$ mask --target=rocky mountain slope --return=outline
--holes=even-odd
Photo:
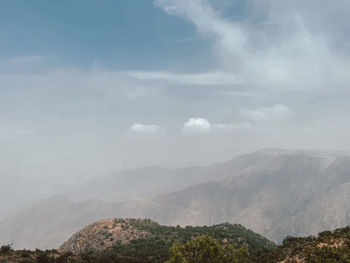
[[[139,239],[146,239],[151,238],[154,236],[149,232],[139,228],[138,225],[141,225],[146,221],[141,219],[134,221],[130,219],[125,220],[111,219],[106,219],[90,224],[75,234],[59,248],[59,251],[66,252],[71,252],[75,254],[91,251],[100,251],[111,248],[117,245],[123,245],[128,243],[132,240]]]
[[[183,190],[161,195],[150,199],[132,199],[126,202],[108,203],[96,200],[91,200],[75,203],[61,197],[52,198],[32,208],[13,215],[0,223],[0,244],[13,243],[15,248],[56,248],[71,235],[86,225],[104,218],[150,218],[162,224],[169,225],[210,225],[224,222],[239,223],[265,236],[271,240],[280,241],[287,235],[302,236],[315,234],[327,229],[333,229],[350,224],[350,164],[350,157],[344,153],[268,149],[237,157],[224,163],[212,165],[202,169],[202,175],[205,183],[190,186]]]
[[[209,227],[188,227],[184,228],[163,226],[146,219],[137,220],[133,219],[107,219],[91,224],[75,234],[57,250],[36,251],[21,250],[13,251],[10,246],[0,246],[0,262],[13,263],[33,263],[42,262],[61,263],[65,262],[76,263],[88,263],[95,262],[112,263],[116,262],[133,263],[156,263],[165,262],[176,255],[177,261],[170,262],[183,262],[181,256],[188,258],[195,249],[196,253],[205,253],[206,258],[218,256],[216,245],[226,248],[230,247],[234,249],[225,250],[230,254],[241,253],[223,262],[268,263],[320,263],[324,262],[341,263],[350,262],[350,227],[338,229],[334,231],[325,231],[316,236],[302,237],[287,237],[279,247],[260,236],[240,225],[222,224]]]
[[[72,252],[76,254],[92,251],[101,251],[122,245],[130,244],[136,240],[140,240],[140,242],[147,242],[147,240],[157,240],[160,246],[164,246],[166,253],[175,240],[181,243],[185,243],[195,237],[205,234],[209,234],[214,238],[224,243],[231,243],[238,244],[242,246],[247,245],[253,251],[263,248],[271,248],[275,247],[274,243],[259,235],[247,229],[240,225],[223,224],[206,227],[175,227],[163,226],[148,219],[106,219],[94,223],[87,226],[75,234],[67,241],[60,246],[59,251],[64,252]]]
[[[318,236],[298,237],[289,237],[284,240],[283,244],[274,249],[262,250],[257,253],[252,260],[253,262],[268,263],[278,262],[279,263],[304,263],[311,262],[315,263],[322,262],[330,262],[334,263],[339,262],[350,262],[350,227],[342,228],[332,231],[325,231],[318,234]]]
[[[252,155],[265,156],[258,163],[240,171],[234,176],[224,180],[197,185],[178,192],[161,196],[158,200],[164,203],[201,213],[201,218],[208,224],[225,221],[244,224],[248,227],[274,241],[279,241],[288,235],[311,235],[327,229],[333,229],[350,224],[350,203],[346,200],[350,200],[350,157],[345,155],[296,151],[266,150],[254,153]]]

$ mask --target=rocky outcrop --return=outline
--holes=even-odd
[[[60,246],[59,251],[66,252],[72,252],[75,254],[79,254],[83,252],[92,251],[101,251],[106,249],[111,248],[117,245],[122,245],[127,243],[135,239],[143,239],[152,237],[152,235],[148,232],[140,229],[130,222],[135,222],[135,220],[129,219],[124,220],[114,219],[105,219],[91,224],[87,226],[72,236],[69,240],[65,242]],[[145,220],[139,219],[141,220],[136,220],[140,223]]]

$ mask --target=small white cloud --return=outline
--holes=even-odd
[[[138,124],[134,124],[130,127],[130,131],[135,132],[142,133],[146,133],[151,134],[156,133],[163,130],[164,129],[160,126],[156,125],[150,125]]]
[[[252,127],[252,125],[250,123],[246,122],[238,124],[214,124],[212,128],[214,131],[227,132],[235,131],[240,130],[248,129]]]
[[[185,134],[204,133],[206,133],[210,131],[211,127],[211,125],[206,119],[202,118],[191,118],[186,122],[185,122],[183,127],[183,131]]]
[[[272,107],[268,107],[260,108],[252,110],[246,110],[242,113],[251,119],[257,121],[262,121],[277,120],[289,118],[293,115],[293,113],[290,109],[290,108],[286,106],[281,104],[278,104]]]
[[[247,122],[236,124],[224,124],[220,123],[214,124],[213,125],[207,120],[203,118],[191,118],[186,122],[184,124],[183,129],[183,133],[188,134],[200,134],[212,132],[229,132],[248,129],[252,126],[251,124]]]

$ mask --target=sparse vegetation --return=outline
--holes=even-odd
[[[96,251],[128,247],[133,250],[142,250],[142,244],[152,247],[152,254],[156,243],[162,260],[166,260],[168,256],[168,252],[170,248],[175,241],[184,244],[200,236],[209,235],[223,245],[234,244],[241,247],[249,247],[249,252],[254,252],[261,248],[273,248],[275,244],[250,230],[247,229],[240,225],[234,225],[227,223],[212,226],[194,227],[188,226],[184,228],[180,227],[163,226],[149,219],[118,219],[114,220],[103,220],[90,225],[80,231],[63,244],[60,249],[63,251],[69,251],[77,253]],[[96,244],[95,240],[101,240],[103,243]],[[104,226],[108,225],[108,232]],[[79,246],[74,245],[79,242]]]
[[[4,245],[0,247],[0,255],[5,255],[10,254],[13,250],[11,246],[9,245]]]
[[[252,260],[253,262],[272,263],[278,262],[291,263],[297,262],[324,263],[350,263],[350,227],[334,230],[333,232],[327,231],[321,233],[316,237],[306,237],[302,238],[298,237],[288,237],[283,241],[282,245],[277,247],[278,248],[268,250],[264,249],[256,253],[254,258]]]
[[[317,237],[287,237],[280,246],[276,246],[271,242],[239,225],[222,224],[209,227],[170,227],[162,226],[150,220],[131,220],[118,220],[118,222],[112,222],[116,228],[120,224],[139,231],[148,231],[151,235],[147,238],[141,238],[131,239],[126,243],[116,242],[112,248],[101,250],[91,250],[76,254],[69,252],[50,250],[43,251],[39,250],[34,251],[22,250],[15,251],[8,245],[0,247],[0,262],[23,263],[156,263],[160,262],[175,263],[215,263],[293,263],[350,263],[350,227],[320,233]]]
[[[225,245],[220,244],[218,241],[207,235],[204,235],[190,241],[185,244],[180,244],[176,241],[170,249],[170,257],[167,263],[195,263],[199,262],[208,263],[249,263],[249,258],[248,247],[243,246],[239,247],[231,244]]]

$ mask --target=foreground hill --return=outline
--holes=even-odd
[[[13,215],[0,223],[0,244],[13,243],[15,248],[56,248],[77,231],[86,225],[104,218],[150,218],[164,225],[210,225],[226,222],[242,224],[276,242],[281,242],[283,238],[289,235],[296,236],[314,235],[324,230],[342,227],[350,224],[350,157],[344,153],[315,151],[302,151],[267,149],[240,156],[226,162],[198,169],[183,169],[179,172],[172,172],[184,179],[187,173],[196,172],[195,178],[203,178],[203,183],[194,185],[179,191],[165,194],[149,199],[131,199],[125,202],[113,203],[92,200],[76,203],[62,197],[52,198],[32,208]],[[108,180],[101,184],[106,185],[106,189],[112,189],[119,181]],[[154,178],[161,178],[160,171]],[[141,176],[138,172],[135,180]],[[146,177],[151,178],[150,172]],[[143,184],[136,184],[139,188]]]
[[[126,245],[139,240],[143,240],[142,242],[156,241],[158,245],[158,249],[163,248],[166,255],[170,246],[176,241],[183,243],[187,242],[197,236],[204,235],[209,235],[223,243],[233,243],[242,246],[247,245],[252,252],[262,248],[271,248],[275,246],[272,242],[248,229],[240,225],[232,225],[228,223],[210,226],[211,227],[194,227],[188,226],[183,228],[179,226],[175,227],[163,226],[148,219],[108,219],[96,222],[87,226],[75,234],[59,248],[59,251],[68,252],[72,252],[76,254],[92,251],[102,251],[120,245]]]
[[[253,254],[263,249],[271,249],[277,246],[267,239],[240,225],[232,225],[227,223],[206,227],[175,227],[163,226],[148,219],[104,219],[87,226],[75,234],[57,250],[41,251],[13,251],[8,247],[3,247],[0,251],[0,262],[23,262],[23,258],[27,263],[36,262],[85,262],[101,263],[116,262],[144,262],[151,263],[164,262],[169,259],[169,250],[174,243],[183,244],[200,237],[204,235],[210,236],[223,246],[232,245],[236,248],[244,248]]]
[[[14,251],[8,246],[0,247],[0,262],[9,263],[35,263],[39,262],[46,263],[121,263],[157,263],[164,262],[173,263],[190,262],[259,263],[350,263],[350,227],[320,233],[317,237],[312,236],[303,238],[287,237],[281,245],[277,247],[269,241],[239,225],[222,224],[209,227],[170,227],[162,226],[149,220],[121,219],[111,219],[97,222],[86,227],[74,235],[57,250],[42,251],[38,250],[32,251],[24,250]],[[201,260],[195,261],[193,252]]]

